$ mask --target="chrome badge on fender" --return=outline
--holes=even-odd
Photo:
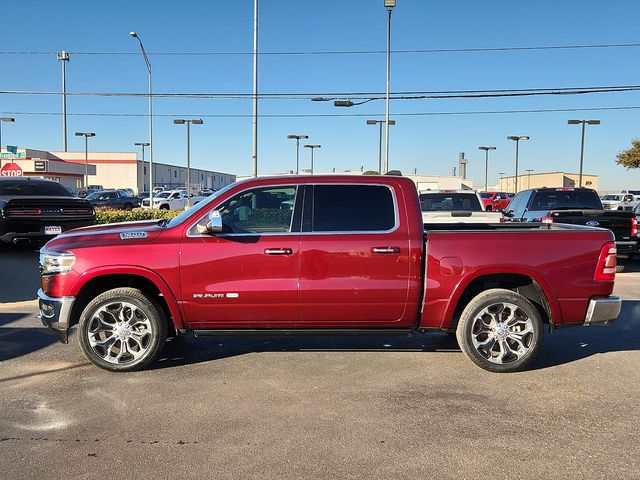
[[[123,232],[119,234],[121,239],[123,240],[130,239],[142,239],[147,238],[148,235],[147,232],[142,231],[140,232]]]

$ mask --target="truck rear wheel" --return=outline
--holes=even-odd
[[[543,325],[541,317],[535,306],[526,298],[510,290],[502,289],[490,289],[476,296],[465,308],[458,324],[456,334],[460,348],[470,360],[483,369],[493,372],[514,372],[524,369],[535,357],[542,343]]]
[[[161,307],[151,298],[138,289],[130,288],[116,288],[100,294],[87,305],[82,313],[79,323],[79,332],[80,344],[84,354],[94,364],[104,369],[112,371],[131,371],[143,369],[157,358],[163,347],[167,337],[167,323]]]

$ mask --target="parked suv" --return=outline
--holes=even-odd
[[[605,210],[615,210],[632,211],[638,203],[635,199],[633,194],[624,194],[606,194],[601,197],[602,204]]]

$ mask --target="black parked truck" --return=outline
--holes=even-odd
[[[86,200],[74,197],[71,192],[57,182],[34,178],[9,177],[0,179],[0,242],[9,243],[17,243],[35,241],[43,242],[65,231],[76,228],[95,224],[95,211],[91,204]]]
[[[635,212],[625,211],[605,211],[596,191],[588,188],[538,188],[519,192],[511,201],[503,213],[504,221],[519,222],[530,222],[559,223],[599,227],[611,230],[615,235],[618,259],[629,260],[636,252],[638,248],[638,225]]]

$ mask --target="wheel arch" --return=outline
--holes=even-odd
[[[70,316],[71,322],[70,326],[77,324],[81,314],[88,303],[96,296],[104,292],[115,288],[124,287],[137,288],[151,296],[162,307],[168,322],[168,326],[172,334],[175,330],[184,328],[184,324],[177,301],[173,293],[163,279],[153,272],[140,267],[114,266],[106,269],[90,270],[80,277],[73,288],[73,294],[76,298]]]
[[[542,316],[543,322],[549,324],[551,328],[561,322],[561,311],[553,290],[549,284],[543,279],[531,272],[514,273],[506,271],[481,272],[459,284],[451,298],[452,299],[447,308],[442,328],[450,330],[455,330],[462,312],[468,303],[476,296],[482,292],[494,288],[501,288],[513,291],[520,294],[532,302]]]

